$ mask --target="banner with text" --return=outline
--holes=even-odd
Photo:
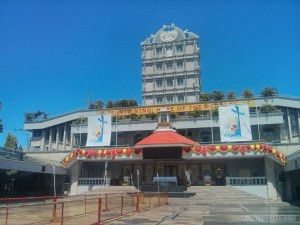
[[[172,112],[180,113],[181,112],[191,112],[196,110],[201,111],[209,111],[217,108],[220,106],[227,105],[246,104],[250,106],[248,107],[253,107],[254,105],[254,101],[252,100],[230,100],[232,101],[214,102],[208,102],[196,103],[184,104],[155,106],[144,107],[146,106],[141,107],[121,108],[114,109],[114,108],[109,109],[105,109],[98,111],[98,114],[103,114],[122,115],[120,116],[134,114],[143,115],[160,112],[159,111],[163,108],[164,108]]]
[[[86,146],[109,146],[111,141],[111,115],[109,114],[99,114],[101,115],[93,116],[89,116],[88,119],[88,134],[87,139]]]
[[[245,104],[241,105],[235,105],[221,106],[217,109],[219,109],[219,118],[220,128],[221,140],[222,142],[239,141],[248,141],[252,140],[252,136],[250,123],[249,106]]]

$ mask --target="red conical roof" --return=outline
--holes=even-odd
[[[198,143],[196,142],[195,142],[181,135],[180,135],[173,131],[167,130],[163,130],[159,131],[156,131],[151,135],[145,138],[136,144],[135,146],[142,147],[146,147],[165,146],[177,146],[194,145]]]

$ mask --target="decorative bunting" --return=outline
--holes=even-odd
[[[202,156],[206,157],[208,152],[213,155],[218,152],[223,155],[228,153],[226,152],[231,152],[236,154],[240,153],[243,155],[251,151],[264,153],[270,155],[279,160],[284,164],[286,163],[286,156],[278,151],[268,144],[234,145],[229,145],[205,145],[207,146],[199,145],[191,147],[183,147],[182,149],[186,154],[190,153],[194,153],[198,155],[202,154]],[[63,166],[65,166],[75,159],[84,157],[87,159],[103,159],[105,158],[114,160],[116,156],[117,157],[122,157],[124,154],[126,157],[130,157],[134,155],[138,155],[142,153],[142,148],[124,148],[120,149],[96,149],[94,150],[78,149],[66,156],[62,162]]]

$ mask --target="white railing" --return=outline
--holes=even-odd
[[[101,185],[106,184],[106,186],[110,186],[111,180],[111,178],[79,178],[78,181],[78,185]]]
[[[226,185],[236,186],[249,185],[265,185],[267,184],[267,180],[266,177],[226,177]]]

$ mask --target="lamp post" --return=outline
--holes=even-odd
[[[139,178],[140,172],[141,171],[137,170],[137,179],[138,193],[138,197],[139,195]]]
[[[53,186],[54,190],[54,195],[56,198],[56,174],[55,173],[56,169],[54,164],[53,167],[53,182],[54,188]]]

